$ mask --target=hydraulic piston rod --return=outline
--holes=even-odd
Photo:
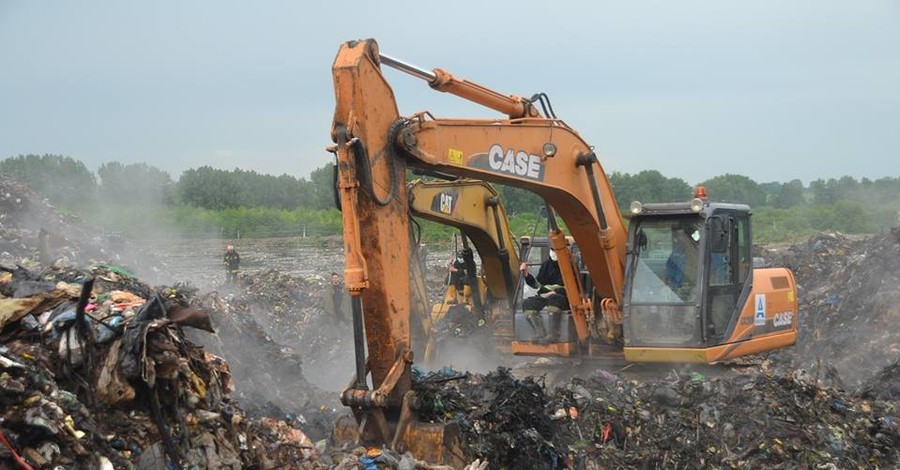
[[[433,82],[437,79],[437,75],[427,70],[420,68],[384,54],[379,54],[380,59],[382,64],[409,74],[429,82]]]
[[[537,109],[527,100],[518,96],[507,96],[473,82],[455,77],[450,73],[438,68],[428,71],[389,56],[379,53],[379,57],[382,64],[427,81],[432,88],[443,92],[447,92],[456,95],[507,115],[512,119],[531,117],[540,117]]]

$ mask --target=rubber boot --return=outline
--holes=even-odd
[[[538,311],[532,310],[527,310],[524,312],[527,320],[533,329],[535,334],[534,342],[539,342],[543,341],[546,337],[546,331],[543,324],[542,320]]]
[[[557,342],[559,339],[559,333],[562,315],[562,311],[557,307],[551,306],[547,306],[541,311],[547,312],[549,316],[550,331],[547,338],[549,342]]]

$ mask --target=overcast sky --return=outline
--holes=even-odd
[[[634,173],[649,168],[694,183],[722,173],[744,174],[760,182],[850,176],[875,178],[900,175],[900,1],[595,1],[468,1],[441,2],[161,1],[145,2],[0,0],[0,158],[27,153],[63,154],[82,160],[94,171],[103,161],[147,162],[170,172],[175,179],[184,169],[206,165],[304,176],[326,162],[334,100],[330,67],[341,41],[374,36],[383,52],[428,69],[438,67],[506,94],[529,96],[538,91],[549,94],[556,113],[599,150],[605,170]],[[387,70],[403,115],[427,109],[439,117],[488,117],[496,114],[430,89],[420,80]]]

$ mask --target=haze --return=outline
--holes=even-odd
[[[147,162],[177,175],[184,169],[206,165],[304,176],[326,162],[333,103],[330,66],[341,41],[366,37],[378,39],[383,52],[428,69],[439,67],[507,94],[548,93],[558,114],[599,149],[605,170],[634,173],[649,168],[693,183],[723,173],[739,173],[760,181],[810,180],[843,176],[875,178],[900,175],[900,4],[892,1],[618,2],[593,1],[399,2],[208,2],[2,1],[0,10],[0,158],[27,153],[56,153],[82,160],[94,171],[104,161]],[[445,117],[489,117],[492,112],[433,91],[417,79],[387,71],[404,115],[426,109]]]

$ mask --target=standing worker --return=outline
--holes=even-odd
[[[343,310],[344,300],[347,295],[344,284],[337,272],[331,272],[331,287],[330,291],[325,298],[325,310],[332,314],[333,323],[339,324],[346,323],[348,319]],[[347,303],[349,304],[349,299]]]
[[[459,250],[457,256],[449,265],[449,274],[448,289],[446,297],[449,304],[466,303],[469,295],[469,288],[466,284],[467,275],[464,257],[464,250]]]
[[[232,245],[228,245],[223,258],[226,274],[226,282],[231,283],[236,282],[238,277],[240,262],[240,256],[236,251]]]

